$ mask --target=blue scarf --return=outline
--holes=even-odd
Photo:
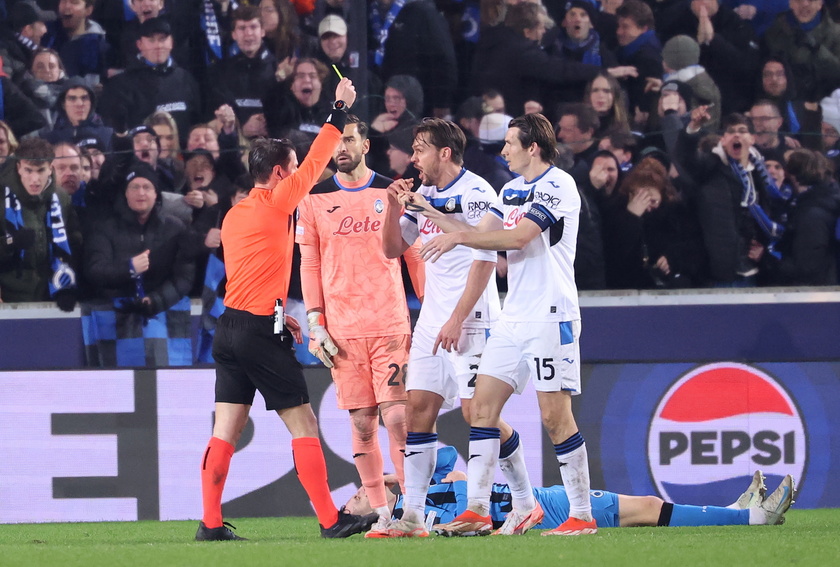
[[[790,132],[795,134],[800,131],[801,127],[793,107],[793,103],[790,101],[788,101],[786,107]]]
[[[220,27],[217,19],[212,0],[203,0],[203,9],[200,21],[200,25],[207,39],[207,50],[205,53],[205,59],[208,64],[214,61],[219,61],[222,57],[222,45]]]
[[[811,21],[804,23],[799,22],[795,17],[792,12],[793,11],[788,11],[786,15],[787,20],[790,25],[794,28],[800,28],[805,32],[809,32],[816,28],[821,22],[822,16],[822,12],[818,12],[816,16]]]
[[[589,36],[581,42],[579,42],[569,37],[565,30],[561,34],[563,49],[571,53],[576,54],[583,52],[582,63],[601,66],[602,62],[600,51],[600,36],[596,31],[591,30]]]
[[[71,252],[63,218],[60,201],[57,193],[53,193],[49,210],[46,215],[46,225],[52,236],[52,242],[49,250],[53,275],[49,281],[49,289],[51,298],[61,289],[72,289],[76,287],[76,277],[74,271],[65,260],[70,258]],[[20,201],[7,185],[5,191],[5,199],[6,239],[10,238],[10,229],[17,231],[24,227],[24,223]],[[20,259],[22,260],[26,251],[20,251]]]
[[[761,231],[771,240],[767,250],[774,254],[773,245],[778,242],[785,230],[784,226],[773,221],[758,203],[756,188],[752,178],[737,160],[728,157],[730,166],[741,182],[743,188],[741,202],[741,206],[747,208]],[[763,158],[750,154],[749,158],[769,194],[775,197],[782,198],[779,190],[775,182],[769,175],[766,169]]]
[[[405,0],[393,0],[388,12],[383,20],[378,1],[374,1],[371,6],[370,21],[371,28],[375,37],[378,38],[378,43],[374,58],[375,65],[380,66],[383,64],[385,49],[384,45],[388,37],[389,31],[395,19],[404,5]]]
[[[649,44],[653,47],[661,47],[661,45],[653,30],[648,30],[627,45],[619,48],[618,53],[620,59],[623,63],[625,61],[637,53],[641,48],[647,44]]]

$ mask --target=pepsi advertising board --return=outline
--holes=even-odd
[[[654,495],[683,504],[728,505],[742,493],[756,468],[765,472],[771,490],[788,472],[797,479],[797,508],[839,507],[840,497],[831,482],[840,472],[840,362],[751,363],[721,362],[593,364],[583,366],[583,394],[574,398],[576,418],[588,447],[592,488],[634,495]],[[190,369],[0,372],[0,521],[0,523],[25,522],[189,519],[200,515],[199,463],[213,424],[213,369]],[[290,437],[274,412],[267,412],[258,397],[233,461],[223,504],[227,517],[308,515],[313,513],[296,477],[289,449]],[[327,369],[305,370],[321,433],[334,500],[342,503],[356,491],[359,479],[353,463],[347,412],[338,408]],[[547,486],[561,482],[552,444],[542,428],[533,385],[520,396],[513,396],[502,415],[520,432],[532,484]],[[442,414],[438,421],[439,439],[459,451],[458,468],[465,471],[469,432],[458,407]],[[380,445],[387,448],[387,432],[380,428]],[[385,451],[386,467],[393,470]]]
[[[796,505],[801,508],[840,507],[840,496],[830,489],[830,479],[840,473],[840,461],[832,455],[840,455],[840,363],[756,363],[714,362],[693,364],[605,364],[589,366],[583,392],[576,409],[579,424],[589,442],[589,453],[600,457],[593,465],[593,486],[601,485],[612,491],[637,495],[654,494],[673,502],[700,505],[728,505],[744,490],[757,468],[765,472],[768,487],[775,487],[785,474],[792,474],[801,490]]]

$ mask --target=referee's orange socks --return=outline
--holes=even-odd
[[[297,474],[300,481],[312,503],[321,526],[327,528],[333,526],[338,519],[338,511],[335,506],[329,488],[326,464],[320,440],[314,437],[292,438],[292,445],[293,457]]]
[[[235,449],[233,445],[217,437],[211,437],[203,457],[201,468],[203,511],[203,521],[206,527],[211,528],[221,527],[223,520],[221,505],[222,495],[232,456]]]

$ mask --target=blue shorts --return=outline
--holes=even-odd
[[[557,527],[568,519],[570,505],[564,486],[553,486],[545,488],[534,488],[534,494],[545,512],[543,522],[535,526],[534,529],[553,529]],[[600,490],[591,490],[590,495],[593,516],[599,528],[606,528],[619,527],[619,509],[618,494]]]

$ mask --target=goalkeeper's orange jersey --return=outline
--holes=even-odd
[[[409,317],[399,259],[386,259],[382,249],[382,226],[388,204],[386,188],[392,181],[372,171],[369,177],[351,186],[341,183],[335,176],[317,185],[301,203],[296,231],[296,240],[301,246],[301,284],[306,308],[324,310],[327,331],[336,338],[376,337],[410,333]],[[406,263],[422,270],[422,263],[416,248],[410,248],[415,256]],[[422,296],[422,276],[413,279],[418,296]]]

